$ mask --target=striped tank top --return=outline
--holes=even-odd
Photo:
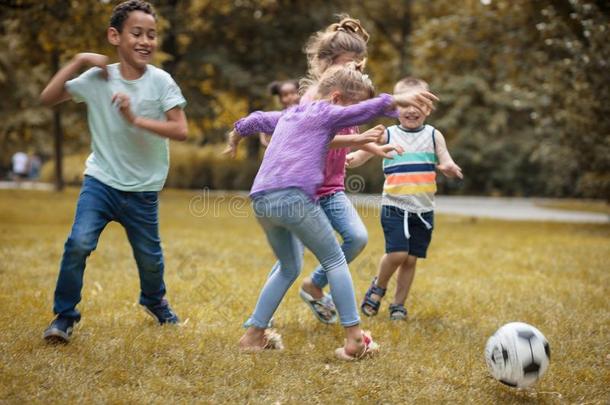
[[[391,159],[383,159],[383,169],[385,177],[382,198],[382,205],[394,206],[412,213],[421,213],[434,210],[434,195],[437,189],[436,182],[436,163],[438,162],[435,150],[434,127],[427,125],[414,130],[406,129],[396,125],[387,128],[388,143],[399,145],[405,150],[404,155],[398,155]]]

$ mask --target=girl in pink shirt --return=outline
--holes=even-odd
[[[362,137],[357,126],[340,129],[332,144],[326,159],[323,183],[316,193],[317,202],[328,218],[334,230],[340,234],[343,241],[341,248],[348,263],[354,260],[364,248],[368,240],[367,230],[353,205],[345,193],[345,167],[346,157],[354,144],[358,144]],[[363,70],[367,52],[367,43],[369,35],[358,20],[345,16],[340,21],[312,35],[305,47],[309,66],[308,76],[301,83],[301,87],[307,91],[301,98],[301,102],[310,102],[317,91],[317,82],[320,77],[329,67],[354,62],[359,70]],[[318,265],[309,278],[305,278],[299,290],[299,295],[310,308],[318,320],[328,324],[337,322],[337,313],[331,294],[325,294],[323,289],[329,283],[322,266]],[[367,144],[366,149],[378,155],[386,156],[386,151],[372,144]],[[280,265],[279,260],[275,265],[271,274],[278,270]],[[381,130],[376,127],[369,131],[375,132]]]

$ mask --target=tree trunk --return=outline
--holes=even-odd
[[[179,59],[177,41],[177,33],[176,35],[178,21],[176,9],[178,6],[178,0],[169,0],[163,8],[162,14],[167,20],[170,26],[164,35],[161,50],[172,57],[163,63],[163,69],[173,76],[176,74],[175,70]]]
[[[64,187],[63,174],[63,164],[62,149],[63,133],[61,119],[61,111],[59,106],[55,106],[53,114],[53,126],[54,144],[55,166],[55,187],[56,191],[62,191]],[[55,73],[59,70],[59,53],[56,49],[52,54],[52,68]]]

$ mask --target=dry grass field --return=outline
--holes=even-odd
[[[40,335],[51,320],[52,296],[64,241],[70,228],[78,190],[71,189],[63,193],[0,190],[0,403],[399,403],[514,403],[519,404],[610,403],[610,226],[492,221],[439,215],[428,260],[421,261],[409,302],[410,320],[392,324],[388,319],[386,300],[378,317],[362,321],[382,346],[382,354],[371,360],[347,364],[334,359],[333,350],[342,343],[341,327],[321,325],[298,298],[295,284],[276,314],[276,329],[283,334],[286,351],[255,354],[240,354],[235,344],[242,333],[241,325],[253,307],[260,288],[275,259],[244,198],[208,200],[207,209],[197,192],[165,191],[161,199],[161,232],[164,245],[168,298],[184,323],[177,327],[159,327],[138,307],[138,276],[123,229],[114,223],[103,232],[98,248],[88,260],[81,309],[83,317],[69,345],[47,345]],[[518,320],[533,324],[545,334],[551,344],[552,360],[546,376],[532,389],[520,391],[503,386],[488,375],[482,352],[487,338],[502,324]],[[369,245],[351,267],[359,301],[373,275],[384,245],[377,211],[363,212],[370,235]],[[307,253],[304,274],[314,267],[314,258]]]

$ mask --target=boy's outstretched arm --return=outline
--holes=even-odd
[[[461,168],[454,162],[447,148],[446,142],[444,137],[440,131],[436,130],[434,133],[436,148],[436,152],[439,162],[437,167],[441,173],[447,177],[457,177],[463,180],[463,176]]]
[[[178,141],[183,141],[187,139],[188,127],[185,113],[182,108],[177,106],[165,112],[166,117],[166,121],[157,120],[134,115],[131,109],[129,97],[122,93],[117,93],[112,97],[112,102],[117,104],[121,113],[126,120],[134,126],[154,133],[162,137]]]
[[[39,97],[41,103],[47,106],[53,106],[62,102],[66,101],[72,97],[65,87],[65,83],[69,80],[80,70],[85,66],[99,66],[102,70],[102,76],[107,77],[106,65],[109,59],[104,55],[92,53],[79,53],[66,65],[59,70],[53,77],[42,92]]]

